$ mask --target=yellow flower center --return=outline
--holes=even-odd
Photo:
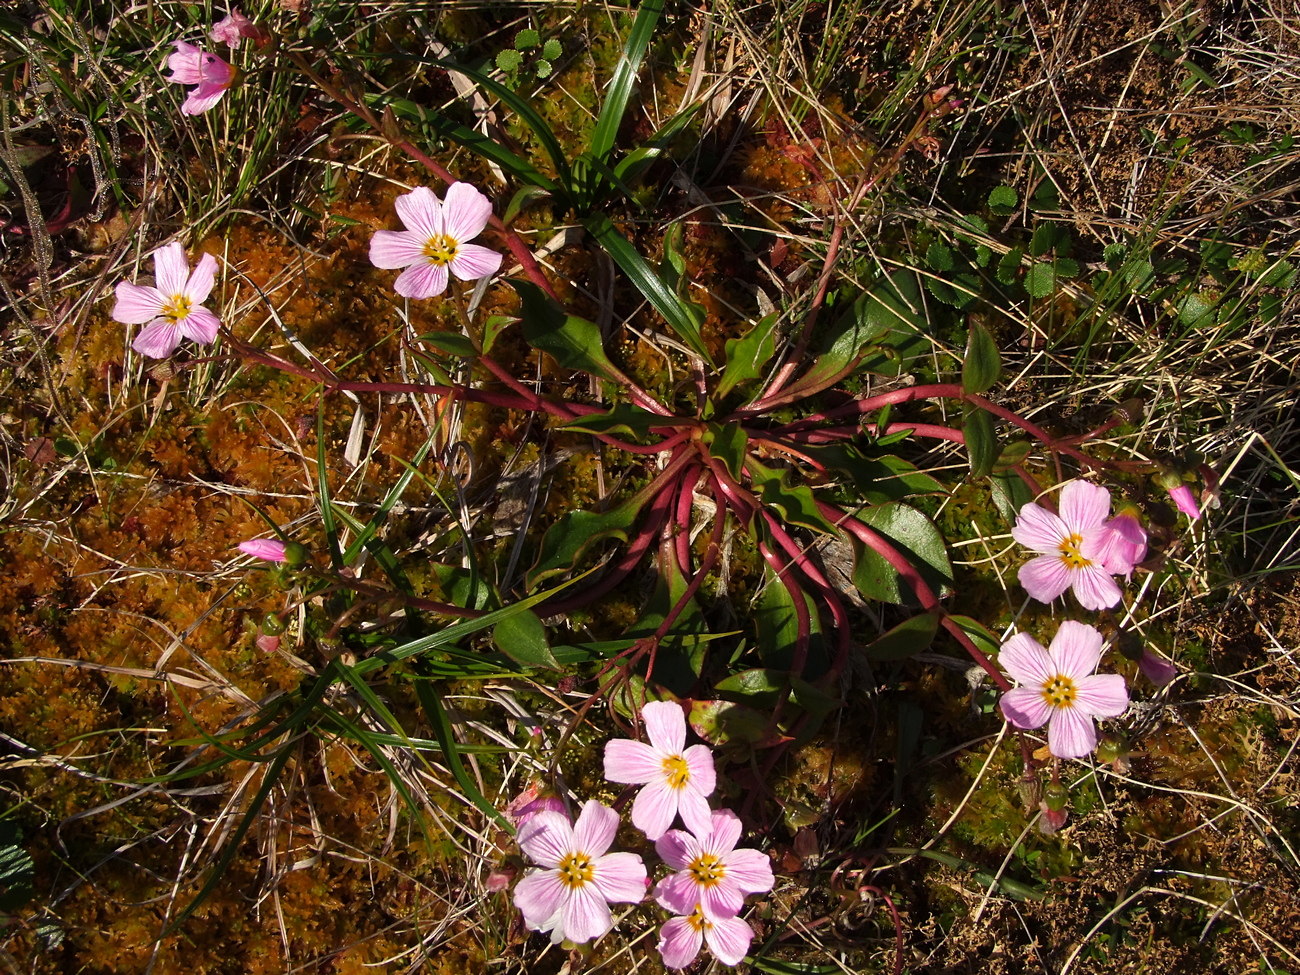
[[[591,858],[581,851],[568,854],[562,858],[557,868],[560,881],[571,890],[579,889],[594,879],[594,869]]]
[[[722,881],[726,874],[726,868],[720,859],[710,854],[705,853],[700,855],[690,862],[687,868],[700,886],[708,888],[716,885]]]
[[[1080,550],[1083,539],[1079,534],[1072,534],[1059,543],[1060,559],[1068,569],[1075,570],[1089,567],[1093,564],[1092,561],[1082,556]]]
[[[678,790],[684,788],[689,781],[691,776],[690,770],[687,761],[680,755],[673,755],[662,760],[662,770],[671,789]]]
[[[444,265],[449,263],[457,256],[459,245],[457,241],[448,235],[435,235],[428,240],[421,250],[431,264],[438,265]]]
[[[189,315],[192,305],[191,300],[184,294],[172,295],[170,300],[163,305],[160,311],[161,315],[175,322],[183,320]]]
[[[686,919],[689,925],[698,932],[703,933],[713,927],[713,924],[703,913],[702,905],[697,903],[695,909]]]
[[[1054,708],[1073,708],[1077,693],[1076,685],[1070,677],[1058,674],[1042,684],[1041,693],[1044,700],[1048,705]]]

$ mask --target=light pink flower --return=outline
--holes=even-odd
[[[768,856],[755,849],[735,849],[743,828],[738,818],[731,810],[723,809],[712,813],[710,831],[693,834],[678,830],[670,831],[656,841],[656,852],[674,872],[656,885],[654,895],[660,905],[677,914],[690,915],[699,904],[709,919],[737,916],[747,894],[764,892],[772,889],[774,877]]]
[[[235,80],[237,73],[235,68],[214,54],[202,50],[190,44],[179,40],[174,42],[176,51],[169,56],[167,64],[172,73],[167,80],[172,82],[198,86],[189,92],[181,110],[185,115],[197,115],[210,109],[218,102]]]
[[[1199,519],[1201,512],[1194,493],[1190,485],[1184,483],[1168,489],[1170,496],[1177,508],[1193,522]]]
[[[1106,523],[1110,505],[1110,494],[1105,488],[1078,480],[1065,484],[1059,499],[1059,516],[1031,501],[1022,508],[1012,531],[1015,540],[1041,555],[1022,566],[1018,574],[1019,581],[1032,598],[1048,603],[1072,587],[1080,605],[1087,609],[1098,610],[1113,606],[1120,601],[1121,592],[1101,558],[1098,550],[1108,539]]]
[[[1119,514],[1105,522],[1100,537],[1090,549],[1090,553],[1110,574],[1130,577],[1134,567],[1146,557],[1148,534],[1138,517],[1136,510],[1130,506],[1122,510]]]
[[[617,831],[619,816],[611,809],[593,800],[584,804],[576,822],[572,826],[564,815],[546,810],[530,818],[519,830],[516,839],[523,852],[544,869],[531,871],[516,886],[513,900],[530,929],[548,932],[555,943],[565,940],[579,944],[604,935],[614,926],[608,903],[637,903],[643,898],[648,881],[646,870],[639,856],[627,852],[607,853]]]
[[[604,758],[606,778],[611,782],[629,784],[646,784],[634,800],[631,821],[652,840],[658,840],[671,825],[679,812],[685,825],[694,832],[705,835],[712,830],[708,797],[715,789],[716,777],[711,750],[705,745],[699,744],[686,748],[686,722],[682,708],[674,702],[647,703],[641,712],[649,744],[626,739],[614,739],[607,743]]]
[[[226,17],[214,25],[209,35],[215,43],[226,43],[231,49],[237,49],[241,46],[243,37],[259,42],[267,39],[267,33],[256,25],[236,8],[232,7]]]
[[[146,324],[132,344],[136,351],[153,358],[165,358],[173,352],[184,337],[206,345],[214,341],[221,325],[217,316],[201,305],[213,289],[217,264],[213,255],[203,254],[191,273],[184,250],[180,243],[171,243],[160,248],[153,253],[156,287],[150,287],[121,281],[115,288],[116,302],[110,316],[115,320],[128,324]]]
[[[1019,686],[1002,695],[1000,706],[1007,720],[1016,727],[1030,729],[1048,725],[1048,743],[1051,753],[1058,758],[1078,758],[1089,754],[1097,744],[1094,717],[1118,717],[1128,706],[1128,695],[1122,676],[1114,674],[1094,674],[1102,653],[1103,637],[1094,627],[1067,619],[1061,624],[1047,651],[1029,634],[1015,634],[1000,649],[998,661]]]
[[[746,956],[754,934],[748,924],[738,918],[710,918],[705,915],[701,906],[697,905],[689,915],[672,918],[661,927],[658,946],[664,965],[672,969],[684,969],[693,962],[705,942],[721,964],[732,966],[739,964]]]
[[[395,199],[395,207],[406,231],[376,231],[371,241],[369,256],[373,266],[386,269],[405,268],[394,283],[394,290],[404,297],[420,299],[440,294],[448,287],[449,272],[461,280],[474,280],[496,273],[502,262],[501,254],[479,245],[467,243],[483,231],[491,214],[491,201],[473,186],[464,182],[455,182],[448,188],[445,201],[441,203],[429,188],[420,187]]]
[[[286,542],[274,539],[253,539],[238,543],[239,550],[245,554],[266,561],[281,563],[287,561]]]

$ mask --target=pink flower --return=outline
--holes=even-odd
[[[671,918],[661,929],[658,946],[664,965],[672,969],[683,969],[694,961],[703,943],[707,943],[708,947],[722,964],[732,966],[739,964],[746,955],[754,935],[748,924],[738,918],[710,918],[705,915],[701,906],[697,905],[689,915]]]
[[[564,940],[579,944],[604,935],[614,926],[608,903],[637,903],[643,898],[648,881],[646,870],[639,856],[627,852],[606,853],[617,831],[619,816],[611,809],[593,800],[584,804],[576,823],[571,825],[566,817],[550,810],[538,813],[520,828],[516,841],[524,852],[544,869],[530,871],[516,886],[513,900],[530,929],[550,933],[554,943]]]
[[[256,25],[236,8],[232,7],[226,17],[214,25],[209,35],[215,43],[226,43],[231,49],[237,49],[241,46],[243,37],[260,43],[268,38],[267,33]]]
[[[257,647],[265,652],[271,653],[277,651],[280,646],[282,638],[279,635],[259,634],[255,642]]]
[[[1130,577],[1134,567],[1146,557],[1148,534],[1138,518],[1136,511],[1131,506],[1124,509],[1117,515],[1104,523],[1102,533],[1091,551],[1095,560],[1100,562],[1110,574]]]
[[[281,563],[287,561],[286,542],[274,539],[254,539],[240,542],[238,547],[241,552],[251,556],[265,561]]]
[[[156,287],[141,286],[126,282],[119,283],[115,288],[116,302],[110,316],[115,320],[129,324],[146,324],[131,346],[137,351],[152,358],[165,358],[173,352],[185,337],[205,345],[214,341],[221,325],[217,316],[201,305],[213,288],[217,263],[211,255],[203,254],[191,274],[183,246],[172,242],[153,253]]]
[[[491,213],[491,204],[488,198],[467,182],[455,182],[448,189],[443,203],[428,188],[420,187],[395,199],[395,207],[406,231],[378,231],[372,238],[369,255],[372,265],[381,268],[406,268],[394,283],[395,292],[405,297],[420,299],[440,294],[448,287],[449,271],[461,280],[475,280],[495,273],[503,262],[500,253],[468,242],[484,231]]]
[[[756,849],[734,849],[742,831],[738,817],[731,810],[723,809],[712,813],[710,831],[693,834],[678,830],[670,831],[656,841],[656,851],[668,866],[676,872],[656,884],[654,895],[660,905],[677,914],[690,915],[699,905],[708,919],[734,917],[739,913],[746,895],[770,890],[775,882],[769,858]]]
[[[214,107],[234,81],[237,73],[232,66],[217,56],[180,40],[174,42],[176,51],[168,57],[167,67],[173,72],[166,80],[186,85],[198,85],[188,95],[180,110],[187,115],[197,115]]]
[[[650,744],[624,739],[615,739],[607,743],[604,758],[606,779],[615,783],[646,784],[634,801],[631,820],[651,840],[658,840],[671,825],[679,812],[686,827],[703,836],[712,830],[708,797],[715,788],[716,778],[712,755],[709,747],[700,743],[685,749],[686,723],[682,707],[672,702],[650,702],[641,711]]]
[[[1078,758],[1089,754],[1097,744],[1094,717],[1118,717],[1128,706],[1128,694],[1122,677],[1114,674],[1098,675],[1094,673],[1101,657],[1103,638],[1094,627],[1071,620],[1062,622],[1047,651],[1029,634],[1016,634],[1001,647],[998,658],[1005,671],[1021,685],[1002,695],[1000,706],[1007,720],[1016,727],[1030,729],[1048,725],[1048,743],[1051,753],[1058,758]]]
[[[1186,515],[1193,522],[1199,519],[1201,512],[1194,493],[1190,485],[1183,483],[1168,489],[1170,497],[1178,509]]]
[[[1032,502],[1022,507],[1012,532],[1015,540],[1041,555],[1022,566],[1018,574],[1019,581],[1032,598],[1049,603],[1071,586],[1081,606],[1092,611],[1114,606],[1121,598],[1120,588],[1111,578],[1111,571],[1102,563],[1100,549],[1110,538],[1106,523],[1110,505],[1110,494],[1105,488],[1082,481],[1071,481],[1060,491],[1059,516]]]

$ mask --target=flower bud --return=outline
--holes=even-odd
[[[1069,793],[1067,788],[1059,782],[1050,782],[1044,787],[1042,804],[1050,811],[1059,812],[1065,809],[1069,800]]]

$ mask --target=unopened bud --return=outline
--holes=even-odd
[[[1069,793],[1067,788],[1059,782],[1050,782],[1044,787],[1042,804],[1050,811],[1059,812],[1065,809],[1069,801]]]

